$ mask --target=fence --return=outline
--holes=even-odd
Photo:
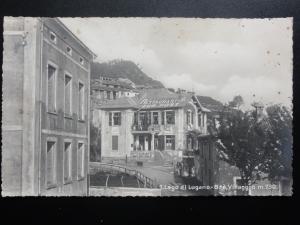
[[[158,186],[157,182],[146,176],[140,172],[134,169],[131,169],[123,166],[112,164],[102,163],[98,163],[96,164],[100,167],[96,167],[92,169],[91,170],[92,173],[95,173],[99,171],[107,170],[111,172],[120,172],[135,176],[140,182],[144,183],[144,188],[148,187],[149,188],[157,188]]]

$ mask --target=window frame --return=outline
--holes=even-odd
[[[112,125],[115,126],[121,126],[121,119],[122,115],[121,117],[121,111],[116,111],[112,113]],[[119,114],[119,118],[118,122],[120,123],[116,124],[115,123],[115,114]]]
[[[165,149],[167,150],[175,150],[176,139],[176,135],[165,135]],[[172,142],[169,143],[171,143],[171,147],[169,149],[167,146],[167,142],[168,140]],[[171,141],[174,141],[174,149],[173,148],[173,142]]]
[[[112,143],[111,147],[113,152],[119,151],[119,135],[112,135]],[[117,149],[114,149],[113,146],[114,146],[113,143],[114,137],[118,138],[117,139]]]
[[[77,172],[77,180],[81,180],[85,178],[85,142],[83,141],[77,141],[77,170],[76,168]],[[79,147],[80,144],[82,144],[82,158],[81,162],[82,164],[81,171],[79,171],[79,154],[80,156],[79,152],[80,148]],[[81,172],[83,173],[80,173]]]
[[[175,110],[165,110],[165,124],[168,125],[175,125],[176,121],[176,120],[175,116],[176,118]],[[168,118],[167,120],[168,117],[167,116],[168,112],[173,112],[174,117],[173,122],[174,123],[168,123]]]
[[[153,121],[151,121],[153,125],[159,125],[159,111],[153,111],[151,112],[152,116],[151,114],[152,120]],[[154,123],[155,119],[154,121],[154,113],[157,113],[157,123]]]
[[[45,148],[45,183],[46,189],[49,189],[57,187],[58,183],[58,179],[57,174],[58,176],[57,170],[58,166],[57,165],[57,138],[53,137],[47,137],[45,145],[46,145]],[[53,167],[53,174],[54,172],[52,179],[54,179],[50,182],[48,182],[48,162],[47,164],[48,158],[48,144],[49,142],[53,142],[54,144],[54,153],[53,160],[54,158]]]
[[[65,71],[64,74],[64,114],[65,118],[66,116],[68,117],[72,117],[73,111],[73,94],[72,96],[73,90],[73,76],[67,71]],[[71,82],[70,85],[70,110],[69,114],[66,114],[66,95],[65,95],[66,93],[65,88],[66,76],[70,77],[71,78],[70,81]]]
[[[59,68],[57,64],[53,63],[52,61],[48,61],[47,63],[46,74],[47,78],[46,76],[46,111],[49,113],[57,113],[57,82],[58,68]],[[55,68],[54,79],[54,98],[53,96],[54,102],[54,107],[53,105],[54,110],[52,111],[49,110],[49,87],[48,89],[49,83],[49,66]]]
[[[78,112],[78,120],[80,121],[84,121],[85,117],[85,85],[83,81],[79,80],[78,81],[78,110],[77,108]],[[79,106],[80,101],[79,101],[81,97],[80,84],[82,84],[82,90],[83,88],[82,92],[83,94],[81,106],[82,107],[81,110],[81,114],[83,115],[80,115],[80,104]]]
[[[72,164],[73,166],[72,157],[72,140],[70,139],[66,139],[64,140],[63,153],[63,180],[64,184],[67,184],[72,182]],[[69,158],[69,173],[67,178],[66,180],[65,173],[65,150],[66,152],[65,145],[67,143],[69,143],[70,144],[69,149],[70,153]]]
[[[57,35],[52,31],[48,32],[51,33],[49,35],[49,39],[52,43],[57,44]],[[52,34],[54,37],[54,39],[51,38]]]
[[[72,56],[72,48],[68,45],[66,45],[66,53],[70,56]]]
[[[81,65],[84,65],[84,61],[83,57],[79,57],[79,61]]]

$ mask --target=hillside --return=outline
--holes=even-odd
[[[223,110],[224,106],[221,102],[214,99],[208,96],[197,96],[198,99],[202,105],[206,108],[207,108],[213,112],[219,112]]]
[[[100,77],[98,76],[103,76],[115,78],[125,78],[129,79],[137,85],[143,85],[154,88],[162,88],[164,87],[162,83],[147,76],[135,63],[131,61],[121,60],[113,60],[113,61],[101,63],[95,62],[91,64],[91,78],[96,79]]]

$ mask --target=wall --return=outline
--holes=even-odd
[[[81,195],[87,193],[87,180],[89,145],[89,96],[90,62],[92,55],[79,44],[55,19],[23,18],[5,18],[4,25],[3,82],[3,95],[2,134],[3,138],[2,155],[2,195],[36,195],[40,193],[44,195],[56,195],[63,194]],[[74,182],[49,190],[45,189],[45,163],[46,137],[56,137],[58,141],[58,159],[59,164],[57,174],[62,177],[62,145],[64,137],[71,138],[73,143],[73,156],[76,156],[76,143],[80,140],[85,143],[85,178],[80,180],[74,177]],[[64,71],[71,73],[73,77],[73,91],[76,90],[76,84],[79,79],[85,84],[85,119],[78,122],[77,110],[76,91],[73,97],[73,114],[71,118],[64,118],[64,104],[63,83]],[[47,63],[50,60],[58,65],[57,107],[58,111],[54,114],[49,114],[46,110],[46,91]],[[64,41],[58,41],[58,46],[51,46],[47,41],[47,29],[42,29],[42,20],[61,37]],[[64,53],[65,47],[64,42],[74,48],[72,57],[66,57]],[[86,59],[84,65],[80,65],[77,61],[80,55]],[[41,38],[43,33],[46,37],[43,41]],[[73,168],[75,175],[76,163]],[[72,160],[76,162],[76,157]]]
[[[36,72],[38,49],[38,35],[36,31],[39,27],[38,20],[29,18],[16,18],[6,17],[4,24],[3,84],[3,107],[2,126],[3,138],[2,159],[3,195],[31,195],[37,192],[37,152],[35,149],[35,138],[36,114],[35,110],[36,86],[38,80]]]
[[[132,148],[131,145],[133,142],[133,136],[131,132],[131,128],[133,123],[133,110],[129,109],[125,110],[121,110],[115,109],[117,110],[111,111],[106,110],[101,113],[101,140],[103,140],[101,143],[101,157],[120,157],[124,158],[127,153],[128,157]],[[121,112],[121,126],[109,126],[109,112]],[[118,150],[112,150],[112,135],[118,135]]]
[[[42,195],[83,195],[87,194],[87,180],[88,166],[89,144],[89,89],[90,69],[89,60],[91,59],[86,50],[79,45],[66,30],[57,25],[55,21],[51,19],[45,19],[42,57],[42,89],[47,90],[47,67],[49,63],[57,66],[56,112],[49,112],[47,109],[47,92],[42,92],[41,99],[41,127],[42,131],[41,140],[41,152],[40,187]],[[46,173],[45,169],[46,155],[46,145],[47,139],[52,137],[57,139],[57,185],[51,188],[47,188],[45,179]],[[66,184],[63,182],[63,162],[64,140],[71,140],[72,144],[72,181]],[[72,76],[72,92],[71,96],[72,104],[72,115],[66,115],[64,108],[64,78],[66,73]],[[83,179],[78,179],[77,174],[78,142],[83,142],[85,150],[85,175]],[[78,115],[79,101],[79,81],[84,84],[84,119],[80,119]],[[56,45],[50,41],[50,31],[54,32],[57,37]],[[71,56],[66,53],[66,46],[72,47],[72,54]],[[81,66],[79,59],[80,57],[84,58],[84,62]]]

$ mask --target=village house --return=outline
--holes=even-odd
[[[102,100],[110,100],[125,96],[128,97],[132,97],[139,93],[134,90],[135,88],[135,84],[128,79],[123,79],[119,78],[119,79],[108,77],[100,76],[99,79],[95,79],[91,80],[91,96],[97,99]]]
[[[192,93],[175,93],[164,88],[159,89],[145,89],[138,95],[134,97],[124,97],[113,100],[97,106],[94,111],[94,122],[101,127],[101,154],[102,160],[115,159],[136,158],[153,158],[158,150],[171,158],[178,157],[188,151],[196,153],[195,162],[196,170],[195,172],[199,180],[206,184],[213,184],[215,151],[213,140],[207,129],[207,114],[211,111],[202,106],[197,97]]]
[[[18,17],[14,18],[6,17],[4,21],[3,86],[2,143],[2,195],[87,195],[88,189],[88,181],[87,177],[89,152],[89,132],[90,64],[95,56],[58,18],[26,18]]]

